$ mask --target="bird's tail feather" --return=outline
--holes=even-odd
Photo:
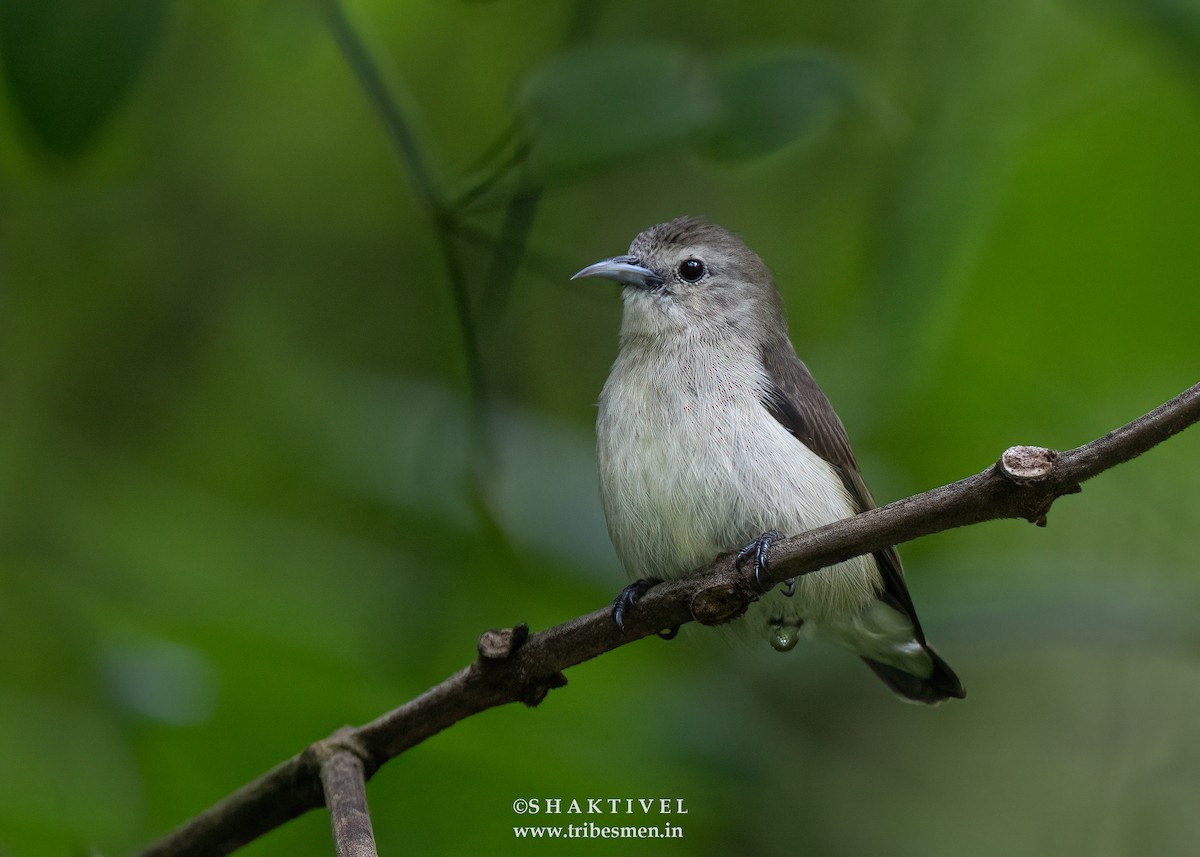
[[[924,678],[904,671],[896,667],[863,657],[863,661],[896,694],[907,701],[931,705],[935,705],[952,698],[965,698],[965,691],[956,674],[932,647],[926,646],[925,650],[929,656],[932,664],[932,673]]]

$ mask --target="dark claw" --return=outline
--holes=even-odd
[[[745,560],[751,556],[754,556],[754,579],[760,590],[765,590],[761,581],[761,573],[767,570],[769,563],[769,550],[772,543],[783,538],[782,532],[771,530],[762,534],[738,553],[734,566],[740,570]]]
[[[639,599],[651,588],[661,582],[661,579],[651,578],[636,580],[622,590],[613,601],[612,616],[615,623],[620,630],[624,632],[624,617],[627,612],[631,613]]]
[[[793,597],[796,590],[796,578],[792,577],[784,581],[784,587],[782,594],[786,597]]]

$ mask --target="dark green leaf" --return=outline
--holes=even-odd
[[[160,37],[168,9],[166,0],[0,0],[0,61],[11,97],[39,143],[55,155],[70,158],[81,154],[133,86]]]
[[[795,51],[782,54],[742,53],[717,59],[711,66],[711,93],[718,115],[698,148],[714,159],[730,161],[765,156],[794,143],[819,136],[855,96],[855,84],[847,68],[830,57],[806,52]]]
[[[597,169],[679,143],[703,120],[706,110],[700,94],[698,68],[689,61],[683,48],[675,45],[621,44],[589,45],[560,54],[533,72],[518,94],[518,110],[533,147],[531,158],[542,174],[574,173]]]

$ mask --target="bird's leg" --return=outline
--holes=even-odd
[[[769,551],[772,544],[783,538],[783,534],[775,530],[770,530],[763,533],[739,552],[735,561],[735,567],[740,570],[745,561],[753,555],[754,561],[754,578],[760,589],[764,589],[761,579],[761,573],[767,570],[769,563]],[[795,590],[795,582],[793,577],[786,582],[785,595],[791,596]]]
[[[624,632],[624,618],[627,612],[632,612],[639,599],[651,588],[662,581],[656,578],[646,578],[637,580],[625,587],[612,602],[612,618],[619,629]]]
[[[612,610],[612,617],[619,630],[624,631],[624,620],[626,613],[631,613],[639,599],[652,587],[662,582],[660,578],[646,578],[635,581],[623,589],[613,601]],[[677,625],[676,627],[659,631],[658,636],[666,640],[673,639],[677,634],[679,629]]]

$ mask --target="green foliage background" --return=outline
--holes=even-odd
[[[1189,0],[742,3],[359,0],[346,11],[424,147],[435,192],[471,203],[452,210],[487,398],[481,409],[436,228],[407,166],[329,32],[326,2],[0,1],[0,731],[0,854],[129,853],[337,726],[370,720],[468,663],[481,630],[526,621],[538,630],[603,605],[624,582],[603,530],[590,451],[594,401],[615,351],[620,300],[603,282],[567,283],[574,270],[623,249],[639,229],[684,212],[739,230],[777,272],[797,346],[845,419],[878,500],[892,500],[981,470],[1014,442],[1070,448],[1128,420],[1196,382],[1200,199],[1200,8]],[[1200,834],[1199,433],[1189,432],[1058,503],[1045,530],[1004,522],[924,539],[903,549],[926,630],[968,685],[968,700],[929,711],[898,703],[849,656],[810,645],[785,656],[692,628],[672,644],[645,640],[575,669],[538,710],[497,709],[460,724],[385,767],[368,788],[378,839],[388,853],[547,853],[551,846],[514,840],[513,824],[589,819],[514,815],[516,798],[668,797],[686,802],[683,840],[556,845],[553,850],[686,854],[1103,855],[1192,853]],[[246,855],[331,853],[326,817],[315,812],[245,849]],[[494,140],[524,165],[482,186]],[[493,245],[506,227],[531,215],[526,243]]]

